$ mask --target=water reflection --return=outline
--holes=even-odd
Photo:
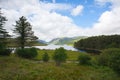
[[[33,46],[40,49],[48,49],[55,50],[57,48],[63,47],[64,49],[69,50],[76,51],[78,50],[74,48],[74,47],[66,45],[59,45],[49,44],[51,45],[43,46]]]

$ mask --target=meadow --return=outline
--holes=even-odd
[[[91,66],[79,65],[75,63],[63,63],[60,67],[56,66],[54,62],[49,62],[45,63],[32,60],[25,59],[14,56],[8,56],[10,57],[4,56],[6,57],[1,56],[3,57],[0,56],[0,80],[120,80],[120,77],[113,71],[109,68],[107,67],[95,67]]]
[[[76,61],[78,56],[81,55],[79,54],[83,52],[80,52],[76,51],[66,50],[67,56],[67,60],[70,61]],[[47,52],[50,58],[51,61],[52,59],[52,55],[53,57],[54,50],[48,50],[42,49],[44,50],[38,50],[38,56],[34,59],[37,60],[42,60],[42,55],[46,52]]]
[[[65,62],[60,66],[56,66],[55,62],[53,61],[52,56],[54,52],[54,50],[38,50],[38,54],[39,53],[37,57],[33,59],[27,59],[18,57],[13,54],[12,54],[9,56],[0,56],[0,80],[120,80],[119,74],[118,76],[112,69],[108,68],[110,67],[106,67],[95,65],[77,65],[79,64],[73,61],[76,61],[78,57],[78,55],[82,54],[81,52],[71,51],[66,51],[68,57],[67,61],[72,61],[70,62]],[[50,57],[50,61],[48,62],[42,62],[42,55],[46,52],[48,53]],[[94,60],[96,56],[91,55],[93,60]]]

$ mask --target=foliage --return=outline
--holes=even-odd
[[[32,27],[30,23],[26,21],[28,20],[23,16],[22,17],[21,16],[17,22],[16,20],[16,24],[14,30],[13,29],[14,33],[16,33],[18,35],[17,40],[16,40],[21,48],[23,49],[25,46],[26,45],[30,45],[30,43],[31,43],[37,39],[37,38],[38,37],[34,36],[34,32],[32,31]]]
[[[49,60],[49,56],[47,52],[45,52],[42,57],[42,59],[44,62],[48,62]]]
[[[9,36],[10,38],[10,36],[6,30],[7,29],[4,29],[6,21],[7,21],[6,17],[5,17],[1,14],[3,14],[1,11],[1,7],[0,9],[0,47],[4,47],[5,49],[7,42],[6,40]]]
[[[38,52],[38,56],[34,58],[36,59],[34,60],[42,60],[42,56],[43,56],[45,52],[47,52],[51,61],[53,59],[53,55],[55,51],[56,50],[43,50],[45,49],[41,50],[39,48]],[[66,52],[67,56],[67,60],[72,61],[76,61],[78,56],[80,56],[78,55],[84,52],[73,51],[69,50],[64,51]]]
[[[37,54],[37,49],[35,48],[26,48],[22,49],[17,49],[15,53],[16,53],[17,56],[25,58],[31,59],[37,56],[38,52]]]
[[[57,66],[60,66],[62,62],[65,62],[67,58],[67,55],[64,48],[63,47],[59,47],[61,48],[56,49],[53,55],[53,59],[55,60]]]
[[[10,49],[0,48],[0,55],[5,56],[9,56],[11,54],[12,50]]]
[[[90,64],[91,57],[87,54],[80,54],[78,57],[79,64],[84,65],[90,65],[91,63]]]
[[[110,68],[104,67],[105,68],[101,67],[96,68],[89,66],[85,66],[81,65],[79,66],[73,63],[66,63],[59,67],[56,67],[54,63],[50,62],[52,63],[43,63],[33,62],[33,60],[30,60],[16,57],[12,56],[8,57],[0,56],[0,80],[120,80],[120,76],[117,76]]]
[[[99,36],[89,37],[85,39],[80,40],[77,42],[75,42],[74,47],[80,50],[80,49],[84,49],[83,50],[85,49],[90,50],[98,50],[98,51],[103,49],[112,48],[120,48],[120,35],[115,35],[107,36],[101,35],[103,36]]]
[[[7,37],[8,37],[8,31],[7,33],[6,29],[4,29],[5,24],[7,20],[6,17],[3,16],[1,11],[1,7],[0,9],[0,40],[2,38],[3,39]]]
[[[120,74],[120,49],[115,48],[112,48],[104,50],[102,54],[100,55],[98,59],[98,63],[101,65],[110,67],[111,68],[115,71]]]

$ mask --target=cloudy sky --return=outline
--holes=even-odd
[[[103,35],[116,34],[120,34],[120,0],[0,0],[0,6],[2,9],[2,11],[7,18],[8,20],[5,27],[10,33],[11,34],[13,34],[12,30],[13,30],[16,19],[17,21],[21,16],[25,16],[31,24],[36,36],[40,39],[48,41],[54,38],[61,37],[65,37],[82,36],[86,36]]]

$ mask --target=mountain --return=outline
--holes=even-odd
[[[87,38],[87,36],[80,36],[76,37],[66,37],[60,38],[56,38],[50,41],[48,44],[52,44],[61,45],[67,44],[65,45],[73,45],[74,43],[75,42],[81,39]]]
[[[39,43],[47,44],[49,43],[43,40],[38,40]]]
[[[44,46],[48,44],[46,41],[42,40],[39,40],[37,41],[40,46]]]

